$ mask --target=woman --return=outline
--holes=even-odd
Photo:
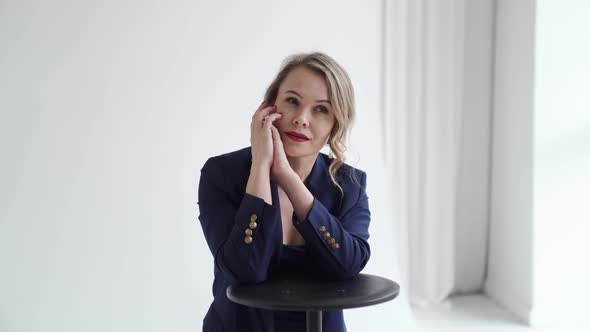
[[[275,273],[287,271],[299,271],[322,278],[339,279],[351,278],[361,271],[369,259],[368,231],[370,216],[366,191],[366,174],[344,163],[345,140],[354,117],[354,93],[349,77],[342,67],[327,55],[320,53],[294,55],[287,58],[277,76],[266,91],[265,100],[251,118],[251,147],[210,158],[202,168],[199,189],[199,218],[207,241],[214,258],[215,276],[213,287],[214,300],[204,320],[203,331],[305,331],[305,313],[272,311],[251,308],[233,303],[226,296],[226,288],[230,285],[262,282]],[[323,312],[323,331],[335,332],[346,331],[341,310]],[[333,158],[319,152],[327,143],[330,147]]]

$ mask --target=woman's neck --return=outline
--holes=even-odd
[[[303,182],[305,182],[312,170],[318,155],[318,154],[302,157],[287,157],[288,160],[291,167]]]

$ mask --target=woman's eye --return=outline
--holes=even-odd
[[[289,97],[291,98],[287,98],[286,101],[291,104],[296,105],[298,104],[298,102],[295,98]]]
[[[327,108],[323,106],[318,106],[320,107],[315,108],[319,111],[323,113],[328,113],[328,112]]]

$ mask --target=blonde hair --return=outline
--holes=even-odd
[[[328,142],[330,149],[330,156],[332,160],[329,167],[330,178],[343,195],[342,187],[336,182],[336,173],[343,164],[345,160],[346,142],[355,117],[355,103],[353,87],[350,79],[346,71],[331,57],[323,53],[317,52],[311,53],[301,53],[288,56],[283,62],[277,75],[265,92],[265,100],[270,103],[275,104],[280,86],[290,72],[297,67],[303,66],[323,76],[327,85],[329,97],[336,120],[329,137]]]

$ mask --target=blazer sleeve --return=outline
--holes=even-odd
[[[370,257],[370,247],[368,243],[369,234],[368,229],[370,221],[370,213],[366,191],[366,173],[362,172],[359,192],[355,203],[339,218],[332,215],[324,205],[315,197],[313,205],[305,220],[300,220],[293,213],[293,223],[304,238],[307,246],[311,252],[310,255],[323,275],[336,280],[348,279],[354,277],[364,268]],[[355,195],[352,193],[345,193],[349,195]]]
[[[205,164],[201,171],[198,194],[199,218],[207,242],[214,259],[214,264],[223,274],[225,279],[232,285],[243,283],[256,283],[266,281],[279,230],[276,220],[280,217],[280,211],[260,198],[245,193],[240,202],[232,198],[229,191],[236,186],[226,182],[231,177],[224,173],[220,162],[214,158],[210,158]]]

